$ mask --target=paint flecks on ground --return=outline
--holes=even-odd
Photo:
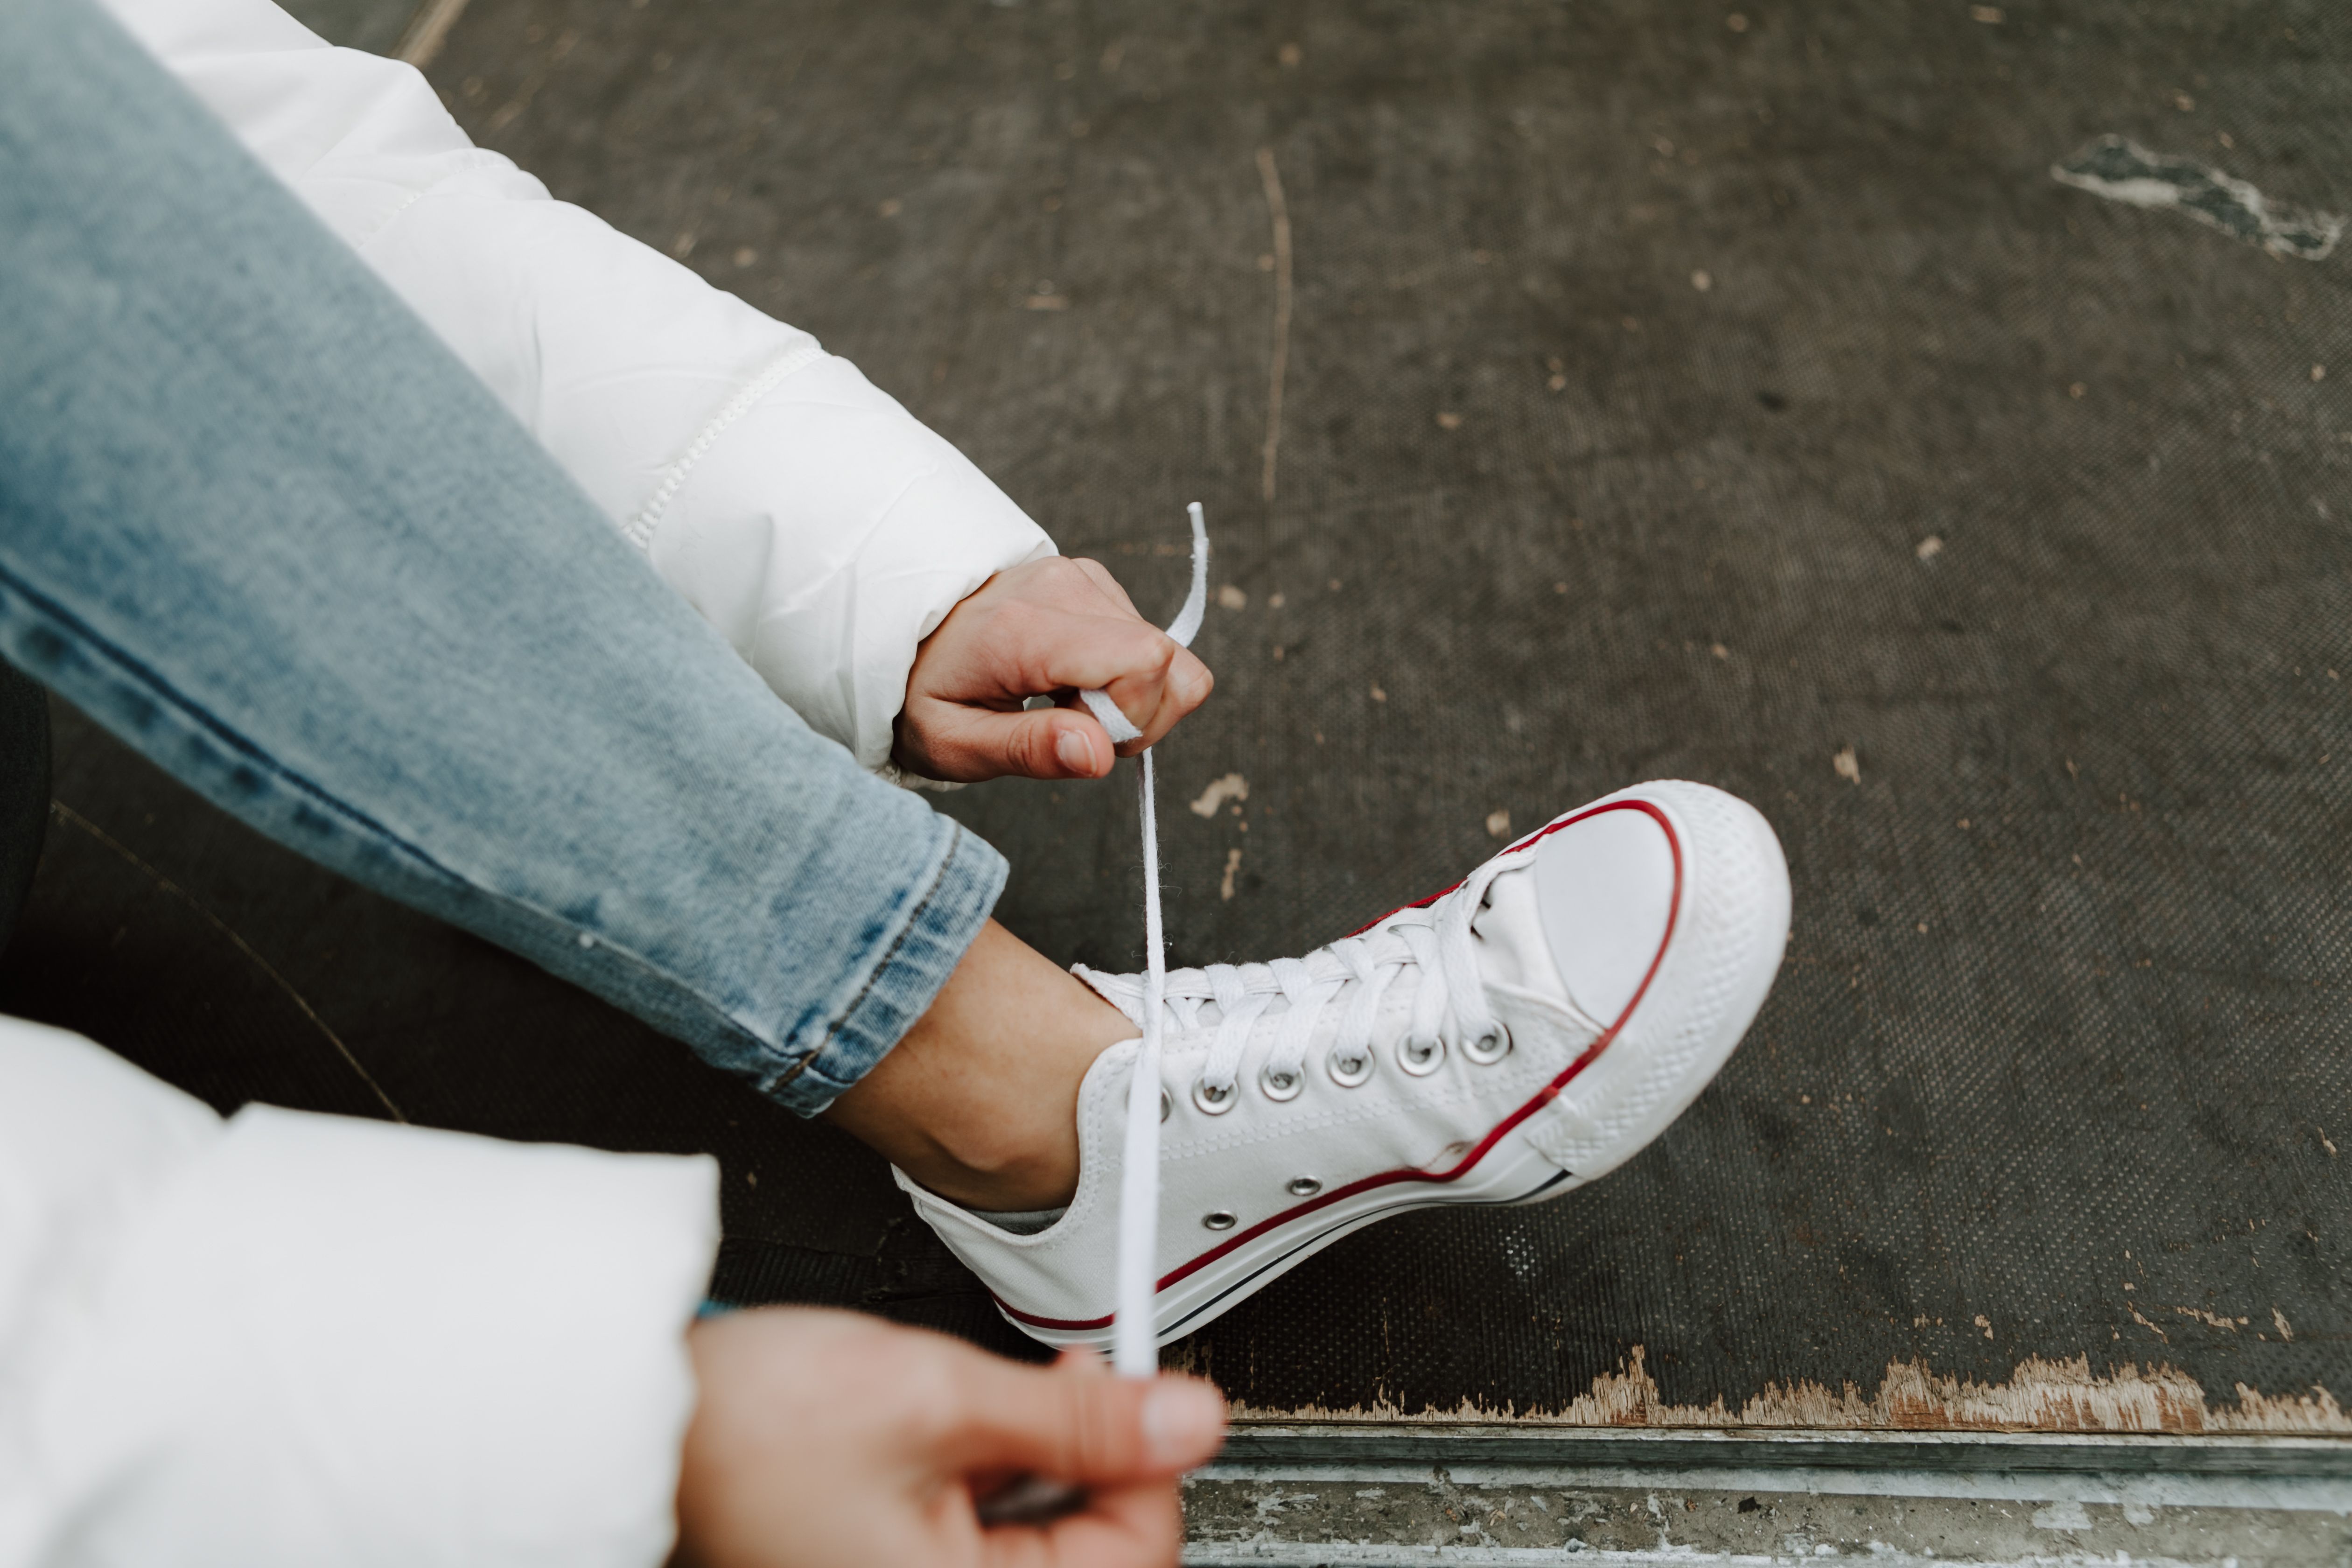
[[[1229,773],[1209,784],[1200,795],[1191,802],[1189,808],[1196,815],[1204,818],[1213,817],[1220,806],[1230,801],[1246,801],[1249,794],[1249,785],[1244,776],[1238,773]]]
[[[2233,1332],[2249,1320],[2242,1318],[2234,1318],[2188,1306],[2176,1306],[2173,1310],[2179,1314],[2195,1319],[2213,1327]]]
[[[2273,203],[2252,184],[2189,158],[2154,153],[2124,137],[2111,134],[2098,138],[2051,170],[2053,177],[2063,184],[2127,205],[2154,209],[2174,209],[2275,256],[2318,261],[2331,253],[2347,225],[2345,216]]]
[[[1915,548],[1915,553],[1917,559],[1923,562],[1931,560],[1944,551],[1945,543],[1938,535],[1930,534],[1918,542]]]
[[[1491,837],[1501,839],[1508,837],[1511,829],[1511,817],[1507,809],[1501,809],[1489,814],[1485,820],[1486,830]]]
[[[1860,772],[1857,754],[1854,747],[1848,745],[1840,749],[1832,757],[1832,765],[1836,774],[1851,783],[1859,784]]]
[[[1246,608],[1248,602],[1248,594],[1237,585],[1228,584],[1221,586],[1216,592],[1216,600],[1221,607],[1231,610],[1239,610]]]
[[[1235,895],[1235,879],[1243,859],[1244,851],[1239,847],[1229,849],[1223,868],[1220,887],[1220,896],[1223,900],[1230,901]]]

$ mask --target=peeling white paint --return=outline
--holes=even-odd
[[[2318,261],[2332,252],[2347,224],[2344,216],[2274,204],[2252,184],[2187,158],[2151,152],[2126,138],[2113,134],[2100,137],[2050,171],[2057,182],[2117,202],[2144,208],[2175,210],[2273,255]]]
[[[1867,1395],[1852,1382],[1834,1391],[1818,1383],[1770,1384],[1735,1407],[1719,1396],[1706,1405],[1669,1404],[1646,1369],[1644,1347],[1634,1346],[1622,1370],[1594,1377],[1588,1391],[1559,1408],[1486,1410],[1465,1400],[1457,1409],[1404,1411],[1385,1401],[1338,1410],[1316,1406],[1281,1412],[1235,1405],[1235,1420],[1429,1423],[1503,1421],[1526,1426],[1650,1427],[1756,1427],[1824,1430],[1919,1430],[2352,1435],[2352,1416],[2324,1386],[2271,1395],[2239,1384],[2235,1405],[2210,1404],[2199,1380],[2165,1363],[2126,1363],[2106,1376],[2093,1373],[2087,1355],[2055,1361],[2029,1356],[2000,1384],[1935,1373],[1924,1361],[1890,1361],[1876,1392]]]
[[[1213,817],[1227,801],[1245,802],[1249,795],[1249,785],[1244,776],[1238,773],[1229,773],[1210,783],[1199,796],[1189,803],[1189,809],[1195,815],[1204,818]]]

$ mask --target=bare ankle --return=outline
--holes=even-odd
[[[834,1104],[830,1120],[883,1153],[913,1179],[956,1204],[992,1211],[1031,1211],[1066,1205],[1075,1191],[1079,1170],[1076,1115],[1078,1088],[1088,1068],[1105,1047],[1134,1035],[1125,1017],[1082,984],[991,921],[983,930],[928,1012],[882,1061]]]
[[[943,1152],[936,1166],[923,1173],[908,1172],[927,1188],[963,1206],[981,1211],[1025,1213],[1065,1206],[1075,1194],[1077,1172],[1075,1152],[1069,1161],[1025,1152],[1004,1155],[985,1152],[976,1157]]]

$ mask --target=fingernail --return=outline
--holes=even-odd
[[[1208,1384],[1190,1380],[1170,1380],[1161,1382],[1147,1398],[1141,1413],[1141,1427],[1146,1445],[1154,1461],[1164,1466],[1197,1463],[1213,1449],[1225,1423],[1223,1400]]]
[[[1084,735],[1073,730],[1064,730],[1057,738],[1055,749],[1057,757],[1063,765],[1073,773],[1087,776],[1094,774],[1092,750]]]

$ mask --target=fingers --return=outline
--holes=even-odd
[[[1182,1519],[1175,1481],[1163,1479],[1095,1489],[1086,1510],[1042,1529],[1012,1527],[985,1531],[982,1537],[982,1562],[989,1568],[1173,1568],[1181,1547]]]
[[[923,746],[925,773],[947,780],[971,781],[1013,774],[1045,780],[1097,778],[1111,771],[1115,752],[1100,724],[1083,710],[1057,708],[1006,712],[942,702],[924,704]]]
[[[1171,1568],[1181,1548],[1182,1512],[1172,1478],[1159,1477],[1124,1482],[1097,1477],[1083,1510],[1040,1529],[1005,1528],[982,1535],[983,1562],[990,1568]],[[1103,1389],[1140,1396],[1147,1452],[1196,1454],[1182,1468],[1208,1458],[1222,1436],[1223,1405],[1207,1384],[1163,1378],[1146,1384],[1110,1378],[1108,1363],[1097,1352],[1074,1346],[1061,1353],[1047,1378],[1064,1384],[1063,1397],[1071,1397],[1068,1385],[1076,1384],[1080,1401],[1089,1390]],[[1202,1423],[1207,1438],[1170,1447],[1170,1439],[1181,1437],[1166,1420],[1152,1421],[1154,1404],[1164,1388],[1195,1408],[1189,1418]],[[1085,1428],[1103,1433],[1116,1425],[1117,1412],[1106,1425],[1098,1413]],[[1187,1416],[1179,1410],[1177,1426]]]
[[[1159,742],[1178,721],[1202,705],[1213,690],[1213,675],[1198,657],[1155,627],[1130,615],[1113,619],[1103,617],[1071,618],[1055,626],[1034,656],[1034,678],[1040,686],[1053,689],[1103,689],[1140,732],[1139,738],[1118,744],[1118,755],[1133,755]]]
[[[1010,774],[1046,780],[1100,778],[1109,772],[1116,756],[1135,754],[1160,739],[1208,697],[1214,679],[1202,661],[1160,634],[1148,634],[1157,641],[1129,661],[1129,674],[1088,679],[1105,665],[1091,663],[1072,667],[1087,673],[1062,677],[1063,688],[1099,684],[1141,732],[1140,739],[1115,747],[1098,721],[1069,692],[1061,707],[1008,711],[912,693],[900,725],[901,748],[909,763],[930,777],[971,782]]]
[[[960,1367],[953,1396],[964,1418],[951,1426],[945,1440],[960,1451],[951,1458],[961,1470],[1001,1466],[1037,1471],[1050,1477],[1107,1486],[1170,1478],[1206,1461],[1222,1443],[1224,1423],[1223,1401],[1212,1386],[1197,1380],[1173,1377],[1138,1380],[1102,1376],[1065,1363],[1048,1373],[999,1362],[973,1361]]]
[[[1118,605],[1131,615],[1140,616],[1123,586],[1098,561],[1082,557],[1074,559],[1074,564]]]
[[[1213,677],[1202,660],[1170,639],[1164,665],[1156,672],[1147,669],[1114,679],[1101,688],[1140,731],[1140,738],[1117,747],[1119,755],[1133,755],[1154,744],[1180,721],[1204,702],[1213,688]]]
[[[1214,681],[1202,661],[1138,616],[1124,591],[1098,563],[1055,557],[1002,572],[956,607],[919,649],[896,727],[894,754],[904,767],[938,778],[970,781],[1013,773],[1045,779],[1098,778],[1118,754],[1132,754],[1157,742],[1210,695]],[[1059,714],[1023,713],[1019,704],[1040,694],[1067,694],[1101,689],[1133,723],[1140,736],[1115,748],[1092,715],[1076,707]]]

